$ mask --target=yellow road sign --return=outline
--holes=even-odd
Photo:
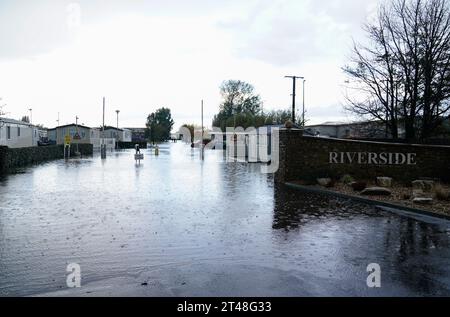
[[[65,145],[70,145],[71,141],[71,137],[68,135],[66,135],[64,141],[65,139]]]

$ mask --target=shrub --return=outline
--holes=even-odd
[[[341,182],[347,185],[352,184],[350,183],[354,182],[354,178],[350,175],[347,174],[343,176],[342,175]]]

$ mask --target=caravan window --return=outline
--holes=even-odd
[[[7,128],[7,139],[10,140],[11,138],[11,128],[9,125]]]
[[[21,133],[20,127],[17,127],[17,136],[20,137]]]

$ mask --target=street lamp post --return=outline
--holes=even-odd
[[[102,159],[106,159],[106,146],[104,138],[105,128],[105,97],[103,97],[103,118],[101,140],[101,157]]]
[[[79,155],[79,145],[78,147],[79,139],[78,124],[78,120],[79,118],[80,117],[76,116],[76,134],[77,138],[76,149],[76,155]]]
[[[30,123],[31,125],[33,120],[32,119],[32,110],[34,109],[30,108],[28,109],[30,113]]]
[[[120,110],[116,110],[117,118],[117,134],[116,147],[118,150],[119,134],[119,116]]]

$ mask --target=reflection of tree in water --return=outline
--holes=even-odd
[[[375,217],[380,217],[375,208],[362,205],[349,200],[336,198],[329,196],[304,192],[281,185],[276,185],[274,191],[275,198],[274,201],[274,212],[273,229],[284,229],[287,231],[298,228],[307,223],[332,218],[339,220],[350,219],[356,216],[362,217],[366,216]]]
[[[391,265],[397,267],[398,279],[403,283],[415,290],[435,295],[448,294],[448,286],[444,282],[440,283],[440,279],[449,276],[450,273],[447,267],[450,255],[449,250],[450,245],[449,241],[449,237],[443,225],[423,222],[407,217],[393,215],[390,219],[390,225],[383,229],[386,233],[384,244],[385,259]],[[429,279],[430,275],[436,277],[435,279]]]

